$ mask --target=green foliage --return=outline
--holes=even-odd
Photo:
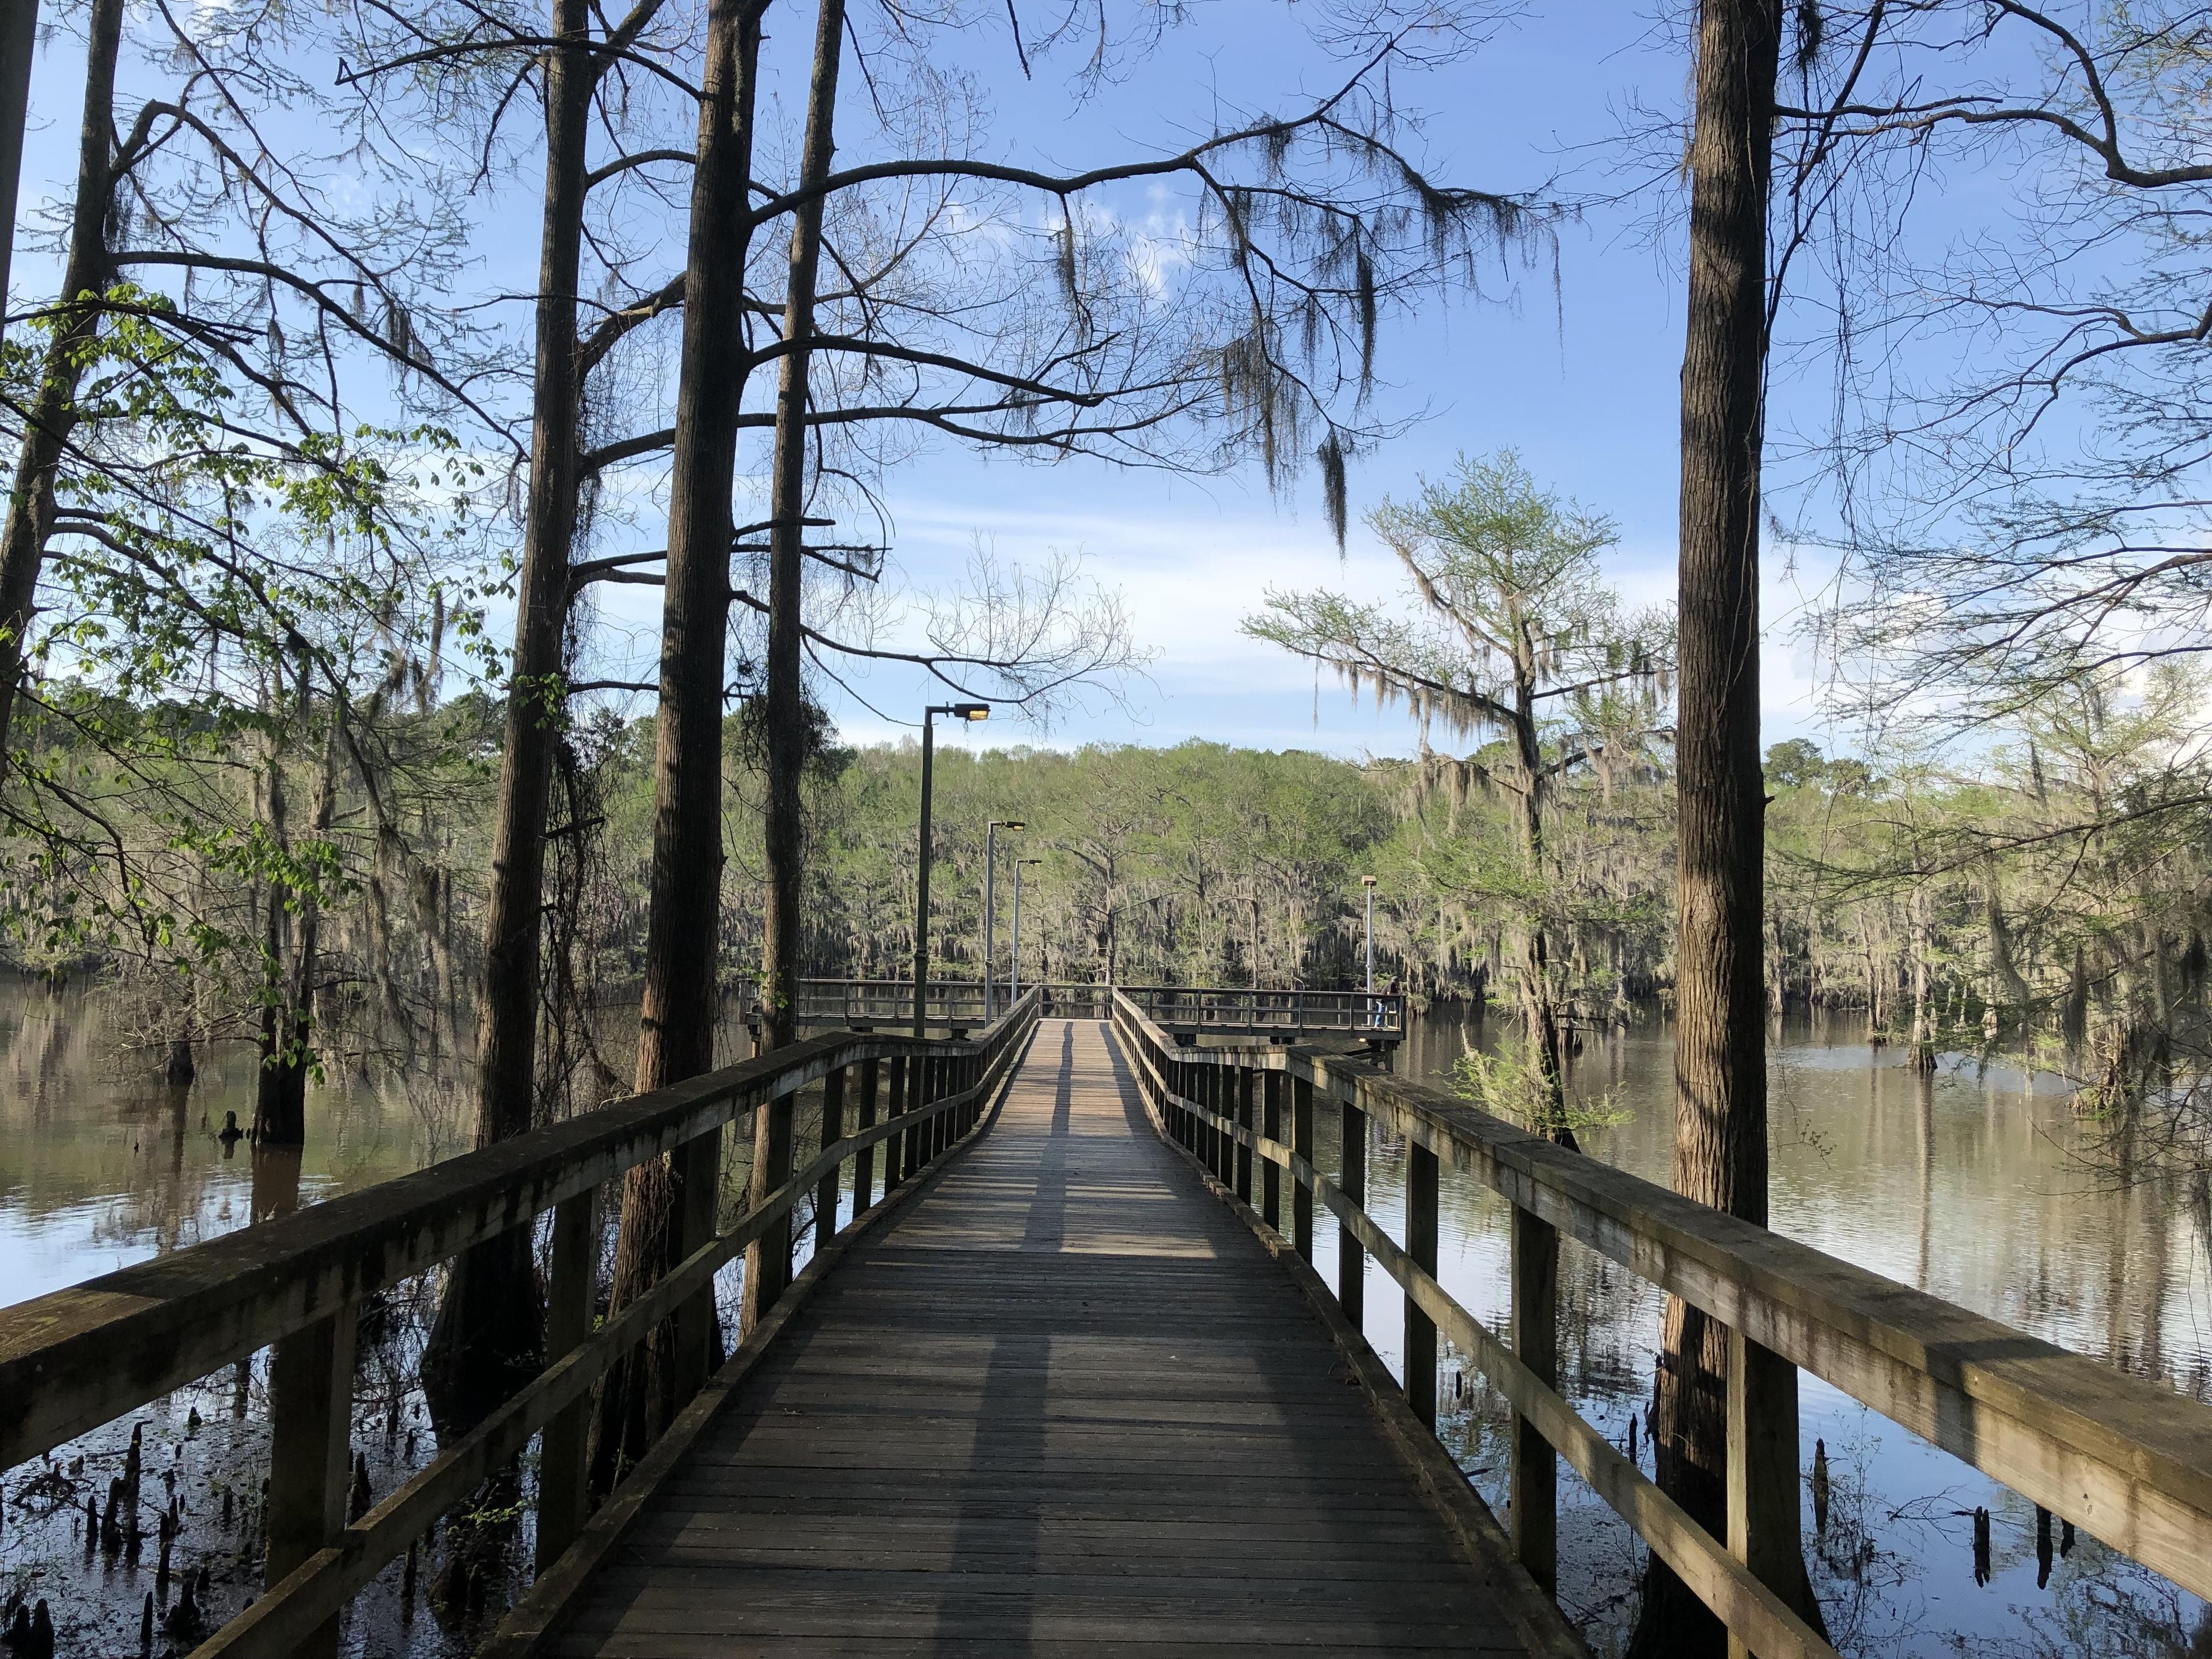
[[[1471,1048],[1456,1058],[1450,1074],[1453,1092],[1497,1116],[1534,1130],[1547,1130],[1561,1126],[1572,1132],[1617,1127],[1628,1121],[1632,1115],[1617,1091],[1590,1097],[1569,1093],[1555,1120],[1546,1085],[1534,1066],[1507,1052],[1489,1055]]]

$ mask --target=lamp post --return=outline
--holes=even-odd
[[[1018,978],[1020,902],[1023,866],[1044,863],[1042,858],[1018,859],[1014,862],[1014,882],[1010,965],[1009,1006],[1019,999],[1019,981]]]
[[[989,704],[980,702],[962,702],[926,708],[922,740],[921,799],[918,846],[916,935],[915,944],[914,1036],[920,1038],[927,1035],[927,993],[929,963],[928,927],[933,735],[933,717],[940,714],[973,722],[988,719]]]
[[[1015,832],[1027,829],[1024,820],[989,820],[987,824],[987,858],[984,900],[984,942],[983,962],[984,1021],[988,1025],[993,1015],[994,973],[994,922],[995,830],[1003,827]]]
[[[1368,1012],[1370,1023],[1379,1023],[1377,1012],[1373,999],[1374,976],[1373,902],[1376,878],[1370,874],[1362,878],[1365,895],[1364,951],[1365,958],[1364,989],[1368,1000]]]

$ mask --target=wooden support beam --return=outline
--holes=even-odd
[[[1808,1589],[1802,1549],[1800,1489],[1800,1426],[1797,1368],[1733,1328],[1729,1334],[1727,1398],[1727,1539],[1729,1553],[1784,1603],[1803,1615],[1814,1610],[1804,1607]],[[1753,1651],[1739,1634],[1730,1634],[1729,1659],[1753,1659]]]
[[[753,1328],[789,1283],[793,1240],[793,1221],[787,1213],[776,1218],[744,1255],[744,1283],[738,1329],[739,1340]],[[750,1203],[755,1205],[789,1180],[792,1172],[794,1135],[794,1102],[787,1097],[763,1104],[756,1125]]]
[[[722,1127],[719,1125],[679,1148],[673,1157],[678,1179],[678,1259],[682,1259],[707,1246],[715,1237],[720,1200]],[[679,1403],[689,1400],[704,1382],[719,1358],[720,1345],[714,1287],[710,1282],[678,1310],[673,1358],[676,1398]],[[788,1096],[779,1097],[788,1121]]]
[[[1358,1106],[1344,1102],[1340,1107],[1341,1188],[1353,1206],[1364,1206],[1368,1127],[1368,1115]],[[1338,1299],[1351,1325],[1364,1332],[1364,1288],[1366,1255],[1354,1237],[1345,1229],[1339,1228]]]
[[[601,1241],[599,1190],[596,1188],[563,1201],[555,1211],[548,1316],[548,1364],[556,1363],[590,1337],[596,1316],[597,1279]],[[589,1397],[572,1402],[548,1422],[543,1432],[539,1468],[539,1494],[535,1559],[541,1572],[572,1543],[587,1516],[588,1437],[591,1418]]]
[[[909,1087],[912,1079],[912,1063],[905,1057],[891,1057],[884,1062],[889,1079],[887,1121],[903,1117],[909,1109]],[[904,1135],[886,1141],[884,1146],[884,1189],[886,1195],[900,1185],[903,1178],[904,1162],[902,1148]]]
[[[1279,1142],[1284,1139],[1282,1115],[1285,1073],[1270,1069],[1258,1073],[1261,1098],[1261,1133],[1268,1139]],[[1261,1172],[1261,1215],[1269,1226],[1279,1231],[1282,1225],[1280,1197],[1281,1170],[1272,1158],[1263,1161]]]
[[[1432,1151],[1414,1142],[1408,1149],[1406,1211],[1406,1250],[1413,1263],[1432,1276],[1437,1270],[1438,1253],[1438,1161]],[[1437,1413],[1437,1340],[1436,1326],[1419,1305],[1415,1295],[1409,1290],[1404,1295],[1404,1385],[1409,1406],[1419,1420],[1434,1429]]]
[[[276,1343],[270,1372],[270,1468],[267,1504],[264,1585],[274,1586],[337,1538],[347,1525],[345,1510],[353,1459],[350,1437],[357,1306],[349,1302],[331,1316]],[[332,1659],[337,1651],[338,1619],[333,1614],[294,1650],[301,1659]]]
[[[1557,1388],[1557,1340],[1556,1321],[1559,1239],[1555,1228],[1516,1206],[1512,1212],[1511,1257],[1511,1338],[1514,1353],[1528,1371],[1547,1389]],[[1548,1592],[1557,1588],[1557,1461],[1551,1443],[1536,1422],[1524,1413],[1515,1419],[1510,1480],[1510,1529],[1516,1555],[1531,1577]]]
[[[1314,1091],[1312,1082],[1307,1077],[1293,1075],[1291,1081],[1292,1108],[1292,1146],[1295,1156],[1310,1166],[1315,1156]],[[1301,1259],[1310,1264],[1314,1255],[1314,1193],[1308,1182],[1293,1180],[1291,1190],[1292,1223],[1292,1246]]]
[[[1256,1074],[1250,1067],[1238,1066],[1231,1075],[1237,1098],[1236,1115],[1239,1127],[1249,1133],[1255,1127],[1255,1098]],[[1253,1154],[1249,1145],[1240,1140],[1235,1148],[1235,1189],[1239,1200],[1249,1206],[1253,1197]]]
[[[876,1123],[881,1061],[873,1058],[860,1062],[855,1128],[865,1130]],[[876,1153],[871,1146],[857,1153],[854,1159],[854,1188],[855,1217],[865,1212],[872,1204]]]
[[[827,1149],[842,1138],[846,1073],[842,1066],[824,1076],[818,1146]],[[837,1233],[842,1169],[833,1169],[823,1176],[817,1190],[815,1204],[815,1249],[821,1249]]]

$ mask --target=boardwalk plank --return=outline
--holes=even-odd
[[[1099,1025],[1046,1024],[995,1127],[879,1237],[865,1240],[796,1319],[562,1626],[550,1651],[581,1659],[691,1659],[691,1656],[1116,1656],[1218,1659],[1229,1653],[1520,1654],[1490,1585],[1415,1489],[1312,1307],[1152,1132]]]

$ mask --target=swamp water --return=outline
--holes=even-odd
[[[2154,1185],[2120,1188],[2088,1161],[2062,1085],[1966,1057],[1922,1079],[1844,1021],[1783,1028],[1773,1071],[1774,1225],[1824,1250],[2088,1354],[2212,1400],[2212,1264],[2203,1197]],[[181,1096],[151,1075],[156,1055],[119,1054],[102,992],[0,981],[0,1306],[451,1157],[466,1146],[465,1103],[447,1069],[420,1064],[331,1077],[311,1093],[305,1158],[273,1158],[220,1135],[227,1110],[250,1122],[253,1067],[244,1045],[218,1048]],[[1806,1456],[1824,1442],[1833,1489],[1825,1534],[1806,1522],[1815,1584],[1839,1649],[1850,1655],[2193,1656],[2212,1654],[2203,1606],[2082,1536],[2039,1577],[2033,1507],[1815,1379],[1802,1390]],[[162,1627],[185,1574],[207,1571],[209,1615],[225,1618],[258,1590],[252,1520],[265,1454],[265,1355],[64,1448],[44,1478],[34,1467],[0,1473],[0,1601],[18,1587],[53,1604],[64,1655],[137,1656],[145,1596],[155,1595],[155,1654],[193,1644]],[[1661,1299],[1644,1281],[1568,1243],[1562,1257],[1562,1389],[1620,1445],[1648,1404]],[[349,1655],[459,1656],[498,1611],[529,1551],[528,1524],[489,1512],[482,1522],[496,1583],[453,1575],[465,1528],[447,1524],[410,1583],[400,1563],[384,1572],[347,1621]],[[428,1306],[417,1283],[365,1319],[356,1424],[374,1496],[381,1498],[436,1450],[411,1373]],[[1603,1094],[1626,1120],[1582,1136],[1586,1151],[1650,1179],[1668,1179],[1672,1086],[1668,1032],[1656,1019],[1590,1041],[1572,1079],[1583,1097]],[[1561,1595],[1602,1655],[1616,1646],[1632,1616],[1640,1553],[1622,1524],[1569,1473],[1561,1479]],[[1472,1312],[1498,1325],[1507,1310],[1504,1203],[1448,1173],[1442,1195],[1441,1279]],[[1443,1432],[1494,1508],[1504,1506],[1505,1409],[1448,1350]],[[1401,1072],[1441,1081],[1462,1051],[1512,1042],[1513,1028],[1442,1009],[1415,1023]],[[143,1539],[136,1553],[89,1544],[82,1510],[125,1467],[133,1425],[142,1428]],[[1377,1141],[1369,1156],[1370,1210],[1395,1232],[1402,1216],[1403,1147]],[[1400,1297],[1370,1264],[1367,1334],[1394,1366],[1400,1349]],[[164,1578],[155,1517],[174,1490],[183,1522]],[[1317,1228],[1316,1266],[1334,1282],[1335,1241],[1325,1212]],[[742,1191],[744,1137],[738,1136],[725,1194]],[[1334,1167],[1334,1124],[1322,1113],[1320,1163]],[[1975,1551],[1975,1510],[1990,1514],[1986,1553]]]
[[[1993,1059],[1948,1055],[1934,1077],[1915,1074],[1899,1048],[1869,1048],[1857,1017],[1784,1024],[1771,1049],[1771,1225],[1827,1253],[2128,1371],[2163,1379],[2199,1401],[2212,1401],[2212,1224],[2201,1184],[2121,1182],[2081,1131],[2063,1083]],[[2048,1571],[2039,1565],[2034,1506],[1814,1376],[1800,1389],[1805,1466],[1822,1443],[1832,1484],[1826,1531],[1817,1534],[1809,1492],[1803,1519],[1812,1577],[1835,1644],[1846,1655],[2170,1658],[2212,1655],[2212,1621],[2203,1603],[2081,1534],[2070,1543],[2055,1521]],[[1636,1456],[1652,1473],[1647,1422],[1663,1298],[1643,1279],[1567,1240],[1561,1263],[1560,1389],[1624,1451],[1637,1419]],[[1574,1093],[1624,1121],[1577,1135],[1585,1152],[1661,1185],[1670,1180],[1673,1081],[1670,1029],[1656,1018],[1589,1038],[1570,1077]],[[1560,1484],[1559,1595],[1601,1655],[1617,1650],[1632,1620],[1642,1553],[1626,1526],[1563,1465]],[[1510,1312],[1508,1205],[1470,1178],[1446,1173],[1440,1194],[1439,1279],[1472,1314],[1502,1330]],[[1447,1443],[1501,1516],[1506,1502],[1508,1409],[1449,1350],[1443,1361],[1440,1425]],[[1442,1008],[1417,1022],[1400,1057],[1400,1073],[1446,1086],[1460,1054],[1517,1042],[1517,1027]],[[1377,1139],[1369,1151],[1370,1212],[1402,1238],[1405,1148]],[[1398,1287],[1369,1262],[1365,1333],[1396,1370],[1403,1342]],[[1334,1284],[1336,1242],[1317,1228],[1316,1267]],[[1989,1513],[1984,1549],[1976,1551],[1976,1510]],[[1338,1150],[1325,1139],[1317,1151],[1336,1168]]]

